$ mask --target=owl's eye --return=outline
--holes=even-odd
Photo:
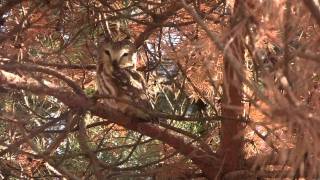
[[[130,54],[126,53],[125,53],[121,56],[124,57],[126,57]]]
[[[104,53],[110,57],[111,57],[110,51],[108,50],[103,51],[106,52]]]

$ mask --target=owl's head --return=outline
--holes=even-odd
[[[122,68],[134,68],[135,64],[133,57],[134,52],[135,52],[133,43],[128,40],[129,39],[125,39],[120,41],[114,42],[111,40],[105,40],[99,43],[99,56],[98,60],[99,66],[103,66],[103,68],[111,73],[115,70],[113,69]]]

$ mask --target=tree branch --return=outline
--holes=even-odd
[[[312,15],[315,19],[318,25],[320,26],[320,7],[315,4],[314,0],[303,0],[304,2],[304,3],[310,11]]]
[[[54,76],[60,79],[70,86],[78,95],[80,95],[84,96],[84,92],[82,90],[73,80],[66,76],[61,73],[60,73],[53,69],[32,64],[26,63],[22,64],[9,61],[11,62],[8,63],[0,64],[0,68],[5,70],[8,71],[14,71],[18,70],[27,71],[41,72],[46,74]]]
[[[126,128],[135,131],[166,143],[174,148],[179,152],[190,159],[200,168],[201,168],[208,177],[214,177],[219,167],[219,160],[214,152],[210,153],[203,150],[199,147],[191,143],[191,140],[181,135],[152,123],[136,123],[139,121],[134,118],[125,116],[111,107],[106,107],[106,105],[101,103],[97,103],[86,97],[80,96],[70,91],[53,86],[52,85],[44,86],[38,82],[30,78],[23,77],[1,70],[0,71],[0,86],[13,89],[19,90],[23,89],[39,95],[48,95],[53,96],[62,102],[71,109],[80,110],[78,109],[88,110],[94,115],[107,119],[112,122],[125,127]]]

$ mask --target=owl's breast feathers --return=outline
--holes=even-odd
[[[121,92],[120,94],[124,94],[131,97],[132,100],[139,99],[144,99],[146,98],[140,96],[144,95],[143,86],[144,88],[144,86],[142,78],[138,73],[132,71],[131,69],[127,68],[118,68],[117,70],[116,68],[112,75],[112,78],[114,82]]]
[[[148,114],[145,113],[149,110],[152,110],[152,107],[148,100],[144,90],[143,77],[137,72],[133,71],[129,68],[115,68],[114,72],[112,74],[112,80],[117,88],[118,88],[119,93],[118,97],[122,99],[129,100],[129,104],[124,104],[120,103],[120,109],[126,114],[130,114],[145,120],[150,118]]]

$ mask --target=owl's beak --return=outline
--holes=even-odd
[[[117,62],[117,60],[113,60],[112,62],[112,66],[115,68],[119,68],[119,66]]]

